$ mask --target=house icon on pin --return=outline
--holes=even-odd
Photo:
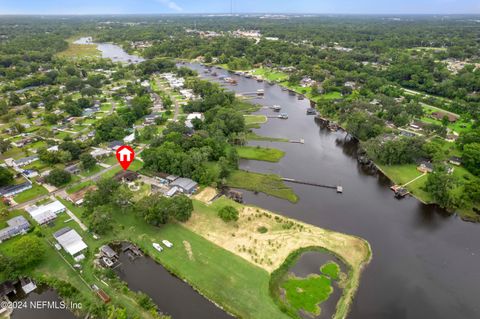
[[[129,149],[125,148],[124,148],[118,152],[118,153],[120,157],[120,161],[124,162],[129,162],[131,161],[131,157],[132,153]]]

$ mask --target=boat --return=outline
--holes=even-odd
[[[286,113],[282,113],[277,117],[280,119],[288,119],[288,114]]]
[[[217,76],[217,73],[216,72],[212,72],[211,75],[215,77]]]
[[[283,91],[287,91],[287,88],[282,86],[281,89]]]
[[[257,82],[263,82],[264,81],[261,77],[257,77],[256,81],[257,79]]]
[[[304,100],[304,95],[298,95],[298,100]]]
[[[272,86],[276,83],[273,81],[268,81],[268,84]]]
[[[309,108],[308,110],[307,108],[306,114],[309,115],[315,115],[317,114],[315,109],[313,108]]]
[[[281,110],[281,106],[277,105],[273,105],[271,108],[274,110],[272,111],[279,112]]]
[[[245,77],[249,79],[253,77],[252,76],[251,74],[245,74]]]
[[[264,95],[264,90],[262,89],[258,89],[257,91],[257,95],[262,96]]]
[[[162,240],[162,243],[168,248],[172,248],[173,246],[173,245],[170,241],[166,240]]]
[[[106,266],[110,268],[111,267],[112,267],[114,263],[113,262],[110,258],[104,256],[103,258],[102,256],[102,260]]]
[[[157,251],[162,252],[163,250],[163,249],[160,244],[157,243],[153,243],[152,245]]]

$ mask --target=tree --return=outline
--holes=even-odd
[[[186,222],[190,218],[193,211],[193,207],[192,200],[186,196],[184,195],[180,195],[172,198],[171,203],[171,212],[174,218],[179,221],[182,222]]]
[[[428,175],[427,180],[425,186],[425,190],[430,193],[435,202],[439,204],[441,207],[450,208],[454,208],[454,198],[452,195],[452,191],[456,185],[455,180],[453,176],[447,173],[445,166],[441,165],[435,167],[434,171]]]
[[[13,243],[11,249],[12,254],[11,257],[16,269],[23,269],[34,266],[40,262],[43,258],[46,251],[46,247],[44,243],[40,238],[33,236],[23,236]]]
[[[465,167],[466,168],[473,174],[477,176],[480,176],[480,143],[472,143],[464,146],[464,149],[462,157],[463,163]]]
[[[85,153],[81,155],[80,154],[80,159],[82,167],[85,170],[89,170],[96,166],[96,161],[94,157],[90,154],[89,153]]]
[[[71,179],[71,174],[66,171],[61,169],[55,168],[49,174],[49,175],[45,178],[46,182],[57,187],[68,183]]]
[[[64,151],[68,151],[71,155],[71,159],[73,160],[77,160],[79,157],[82,151],[79,145],[75,143],[70,141],[66,141],[59,145],[59,149]]]
[[[0,153],[4,153],[5,152],[9,149],[10,149],[11,145],[11,142],[9,140],[1,139],[0,142]]]
[[[88,221],[89,229],[94,232],[98,234],[103,235],[109,232],[113,228],[111,220],[111,211],[109,206],[104,205],[96,208],[93,213],[89,216]]]
[[[218,211],[218,215],[222,220],[226,222],[233,221],[237,221],[239,217],[239,215],[238,211],[235,207],[231,206],[224,206]]]
[[[13,182],[14,178],[14,177],[13,173],[8,170],[7,168],[3,167],[0,166],[0,186],[4,186],[9,185]]]

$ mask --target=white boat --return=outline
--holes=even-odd
[[[164,250],[163,249],[160,244],[156,243],[154,243],[152,244],[155,249],[160,252]]]
[[[173,246],[173,245],[170,241],[166,240],[162,240],[162,243],[168,248],[174,247]]]
[[[271,107],[274,111],[279,112],[281,110],[281,106],[277,105],[274,105]]]

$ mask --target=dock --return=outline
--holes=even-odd
[[[301,140],[289,140],[289,143],[294,143],[303,144],[305,143],[304,139],[299,139]]]
[[[332,186],[334,185],[327,185],[318,183],[303,181],[301,181],[289,178],[282,178],[283,181],[293,183],[311,186],[326,188],[330,189],[334,189],[338,192],[336,193],[343,193],[343,186],[338,185]]]

